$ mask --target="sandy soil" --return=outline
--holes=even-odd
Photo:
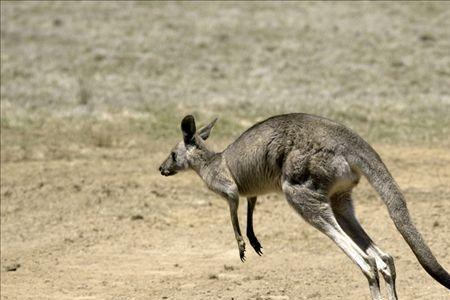
[[[255,230],[264,248],[264,255],[260,257],[248,246],[246,263],[240,262],[225,202],[207,190],[193,173],[180,174],[171,178],[162,178],[155,170],[166,153],[159,152],[128,160],[125,156],[107,156],[94,160],[68,160],[7,162],[2,164],[1,199],[1,299],[369,299],[369,291],[365,279],[357,268],[324,236],[308,225],[291,210],[281,195],[268,195],[260,198],[255,214]],[[449,270],[450,232],[448,195],[450,191],[450,152],[441,149],[407,148],[378,145],[378,149],[409,200],[409,208],[418,227],[443,265]],[[365,227],[382,248],[394,255],[398,274],[398,291],[401,299],[448,299],[449,293],[423,271],[388,217],[386,209],[364,180],[356,190],[357,213]],[[240,208],[241,222],[245,229],[245,202]]]

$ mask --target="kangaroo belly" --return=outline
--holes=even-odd
[[[255,167],[248,171],[243,172],[239,172],[239,174],[235,179],[240,195],[245,196],[252,196],[261,195],[273,192],[281,191],[281,173],[277,170],[264,170],[264,168],[259,168]]]
[[[281,191],[281,178],[279,181],[275,182],[260,182],[254,183],[250,185],[244,185],[238,186],[239,192],[240,195],[245,196],[254,196],[263,195],[268,193],[277,192]]]

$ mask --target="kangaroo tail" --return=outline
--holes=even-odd
[[[357,167],[364,175],[378,193],[386,205],[391,218],[396,227],[407,243],[417,258],[419,262],[429,275],[445,287],[450,290],[450,274],[440,265],[411,220],[407,207],[405,199],[398,186],[384,164],[374,150],[370,149],[369,153],[363,151],[371,157],[361,157],[361,155],[353,156],[349,158],[349,162]]]

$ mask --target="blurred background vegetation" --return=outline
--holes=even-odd
[[[1,1],[1,161],[85,158],[100,155],[140,155],[162,150],[180,137],[179,123],[184,114],[193,113],[201,124],[219,116],[214,142],[221,148],[253,123],[275,114],[290,112],[303,112],[321,115],[339,121],[358,132],[371,143],[414,145],[428,147],[450,147],[450,2],[417,3],[312,3],[120,2],[7,2]]]

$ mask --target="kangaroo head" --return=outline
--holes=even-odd
[[[209,124],[203,127],[197,131],[194,118],[192,115],[188,115],[181,121],[181,129],[183,136],[183,140],[173,147],[169,155],[159,168],[162,175],[167,176],[173,175],[180,171],[192,168],[202,163],[202,162],[210,151],[206,147],[204,141],[209,137],[212,127],[216,124],[217,118],[215,119]]]

